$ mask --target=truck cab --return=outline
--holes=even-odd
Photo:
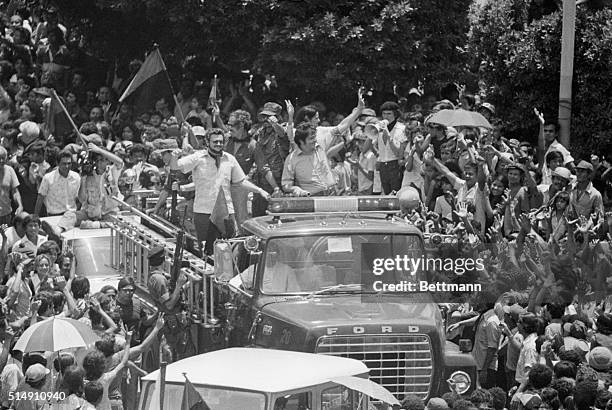
[[[449,390],[449,380],[462,395],[473,390],[476,378],[475,366],[471,355],[461,352],[456,344],[446,341],[444,321],[438,307],[428,292],[384,292],[372,284],[374,260],[394,260],[398,254],[416,258],[424,256],[425,245],[422,233],[403,219],[389,216],[398,204],[395,198],[357,198],[278,199],[271,202],[270,215],[248,220],[243,226],[251,235],[243,248],[239,247],[232,260],[237,262],[232,271],[237,273],[228,282],[230,308],[234,309],[230,345],[300,351],[361,360],[370,370],[370,379],[387,388],[400,400],[408,394],[423,398],[438,396]],[[427,279],[425,271],[409,272],[395,268],[384,273],[396,283],[417,283]],[[351,211],[355,205],[369,206],[371,210]],[[317,208],[316,212],[307,213],[309,205]]]
[[[446,340],[445,325],[439,306],[427,291],[396,292],[381,289],[374,284],[378,276],[373,274],[377,261],[392,261],[398,255],[414,258],[424,257],[427,243],[421,231],[398,215],[400,210],[397,197],[294,198],[271,199],[268,215],[247,220],[243,225],[246,237],[217,241],[212,261],[184,250],[182,272],[190,279],[185,289],[184,305],[191,319],[191,337],[199,353],[240,346],[310,353],[359,360],[369,369],[369,379],[386,388],[400,401],[408,394],[423,398],[438,397],[452,388],[460,394],[470,394],[476,383],[476,367],[472,356]],[[165,270],[170,273],[176,245],[174,241],[119,215],[113,225],[111,235],[111,264],[126,275],[132,275],[140,289],[139,296],[147,300],[146,284],[150,273],[147,257],[152,248],[165,248]],[[405,286],[427,280],[428,271],[422,270],[410,271],[387,265],[383,277]],[[144,357],[145,367],[156,368],[157,353],[154,349]]]
[[[182,402],[186,379],[192,384],[210,410],[296,410],[305,409],[320,410],[345,409],[368,410],[370,398],[374,398],[380,404],[379,409],[387,409],[400,403],[384,388],[368,380],[368,369],[363,363],[356,360],[310,354],[269,349],[257,350],[242,348],[231,348],[190,357],[169,365],[163,370],[158,370],[144,377],[141,381],[142,392],[139,410],[159,409],[162,395],[161,391],[163,386],[163,409],[174,409]],[[164,383],[160,382],[163,374]]]

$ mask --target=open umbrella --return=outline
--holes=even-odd
[[[47,351],[54,352],[66,349],[89,346],[100,339],[87,324],[68,318],[53,317],[37,323],[26,329],[15,345],[14,349],[24,352]]]
[[[460,109],[453,110],[449,109],[445,109],[437,112],[430,116],[426,121],[426,123],[431,123],[438,124],[449,127],[474,127],[493,128],[485,117],[477,112]]]

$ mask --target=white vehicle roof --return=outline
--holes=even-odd
[[[368,374],[368,367],[361,362],[353,359],[307,353],[266,349],[244,348],[230,348],[202,354],[178,361],[167,366],[165,380],[169,383],[184,383],[185,379],[184,373],[193,385],[207,385],[273,393],[286,391],[325,383],[336,377],[361,375]],[[142,381],[154,381],[158,379],[159,369],[143,377]]]

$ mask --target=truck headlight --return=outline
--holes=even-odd
[[[463,394],[467,392],[471,386],[471,379],[469,375],[465,372],[461,371],[456,371],[451,374],[447,382],[454,384],[456,390],[458,394]]]

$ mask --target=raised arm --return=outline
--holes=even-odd
[[[363,98],[361,87],[358,92],[358,103],[355,109],[353,109],[352,113],[343,120],[337,127],[339,133],[343,135],[349,128],[359,117],[365,107],[365,101]]]
[[[460,182],[461,181],[459,177],[458,177],[445,166],[439,159],[435,158],[433,158],[433,164],[438,171],[448,178],[452,185],[454,186]]]
[[[545,153],[546,149],[544,135],[544,129],[545,119],[543,114],[539,112],[538,108],[534,108],[534,112],[539,122],[538,146],[538,162],[541,168],[543,166],[545,157]]]
[[[126,335],[126,340],[121,361],[116,367],[109,372],[105,373],[103,377],[107,378],[109,380],[109,384],[115,379],[121,370],[125,367],[128,362],[130,355],[130,344],[132,336],[132,332],[128,332]]]
[[[136,359],[142,352],[146,350],[149,345],[157,338],[157,335],[164,325],[164,313],[159,313],[155,326],[153,329],[141,344],[131,348],[129,356],[132,360]]]

